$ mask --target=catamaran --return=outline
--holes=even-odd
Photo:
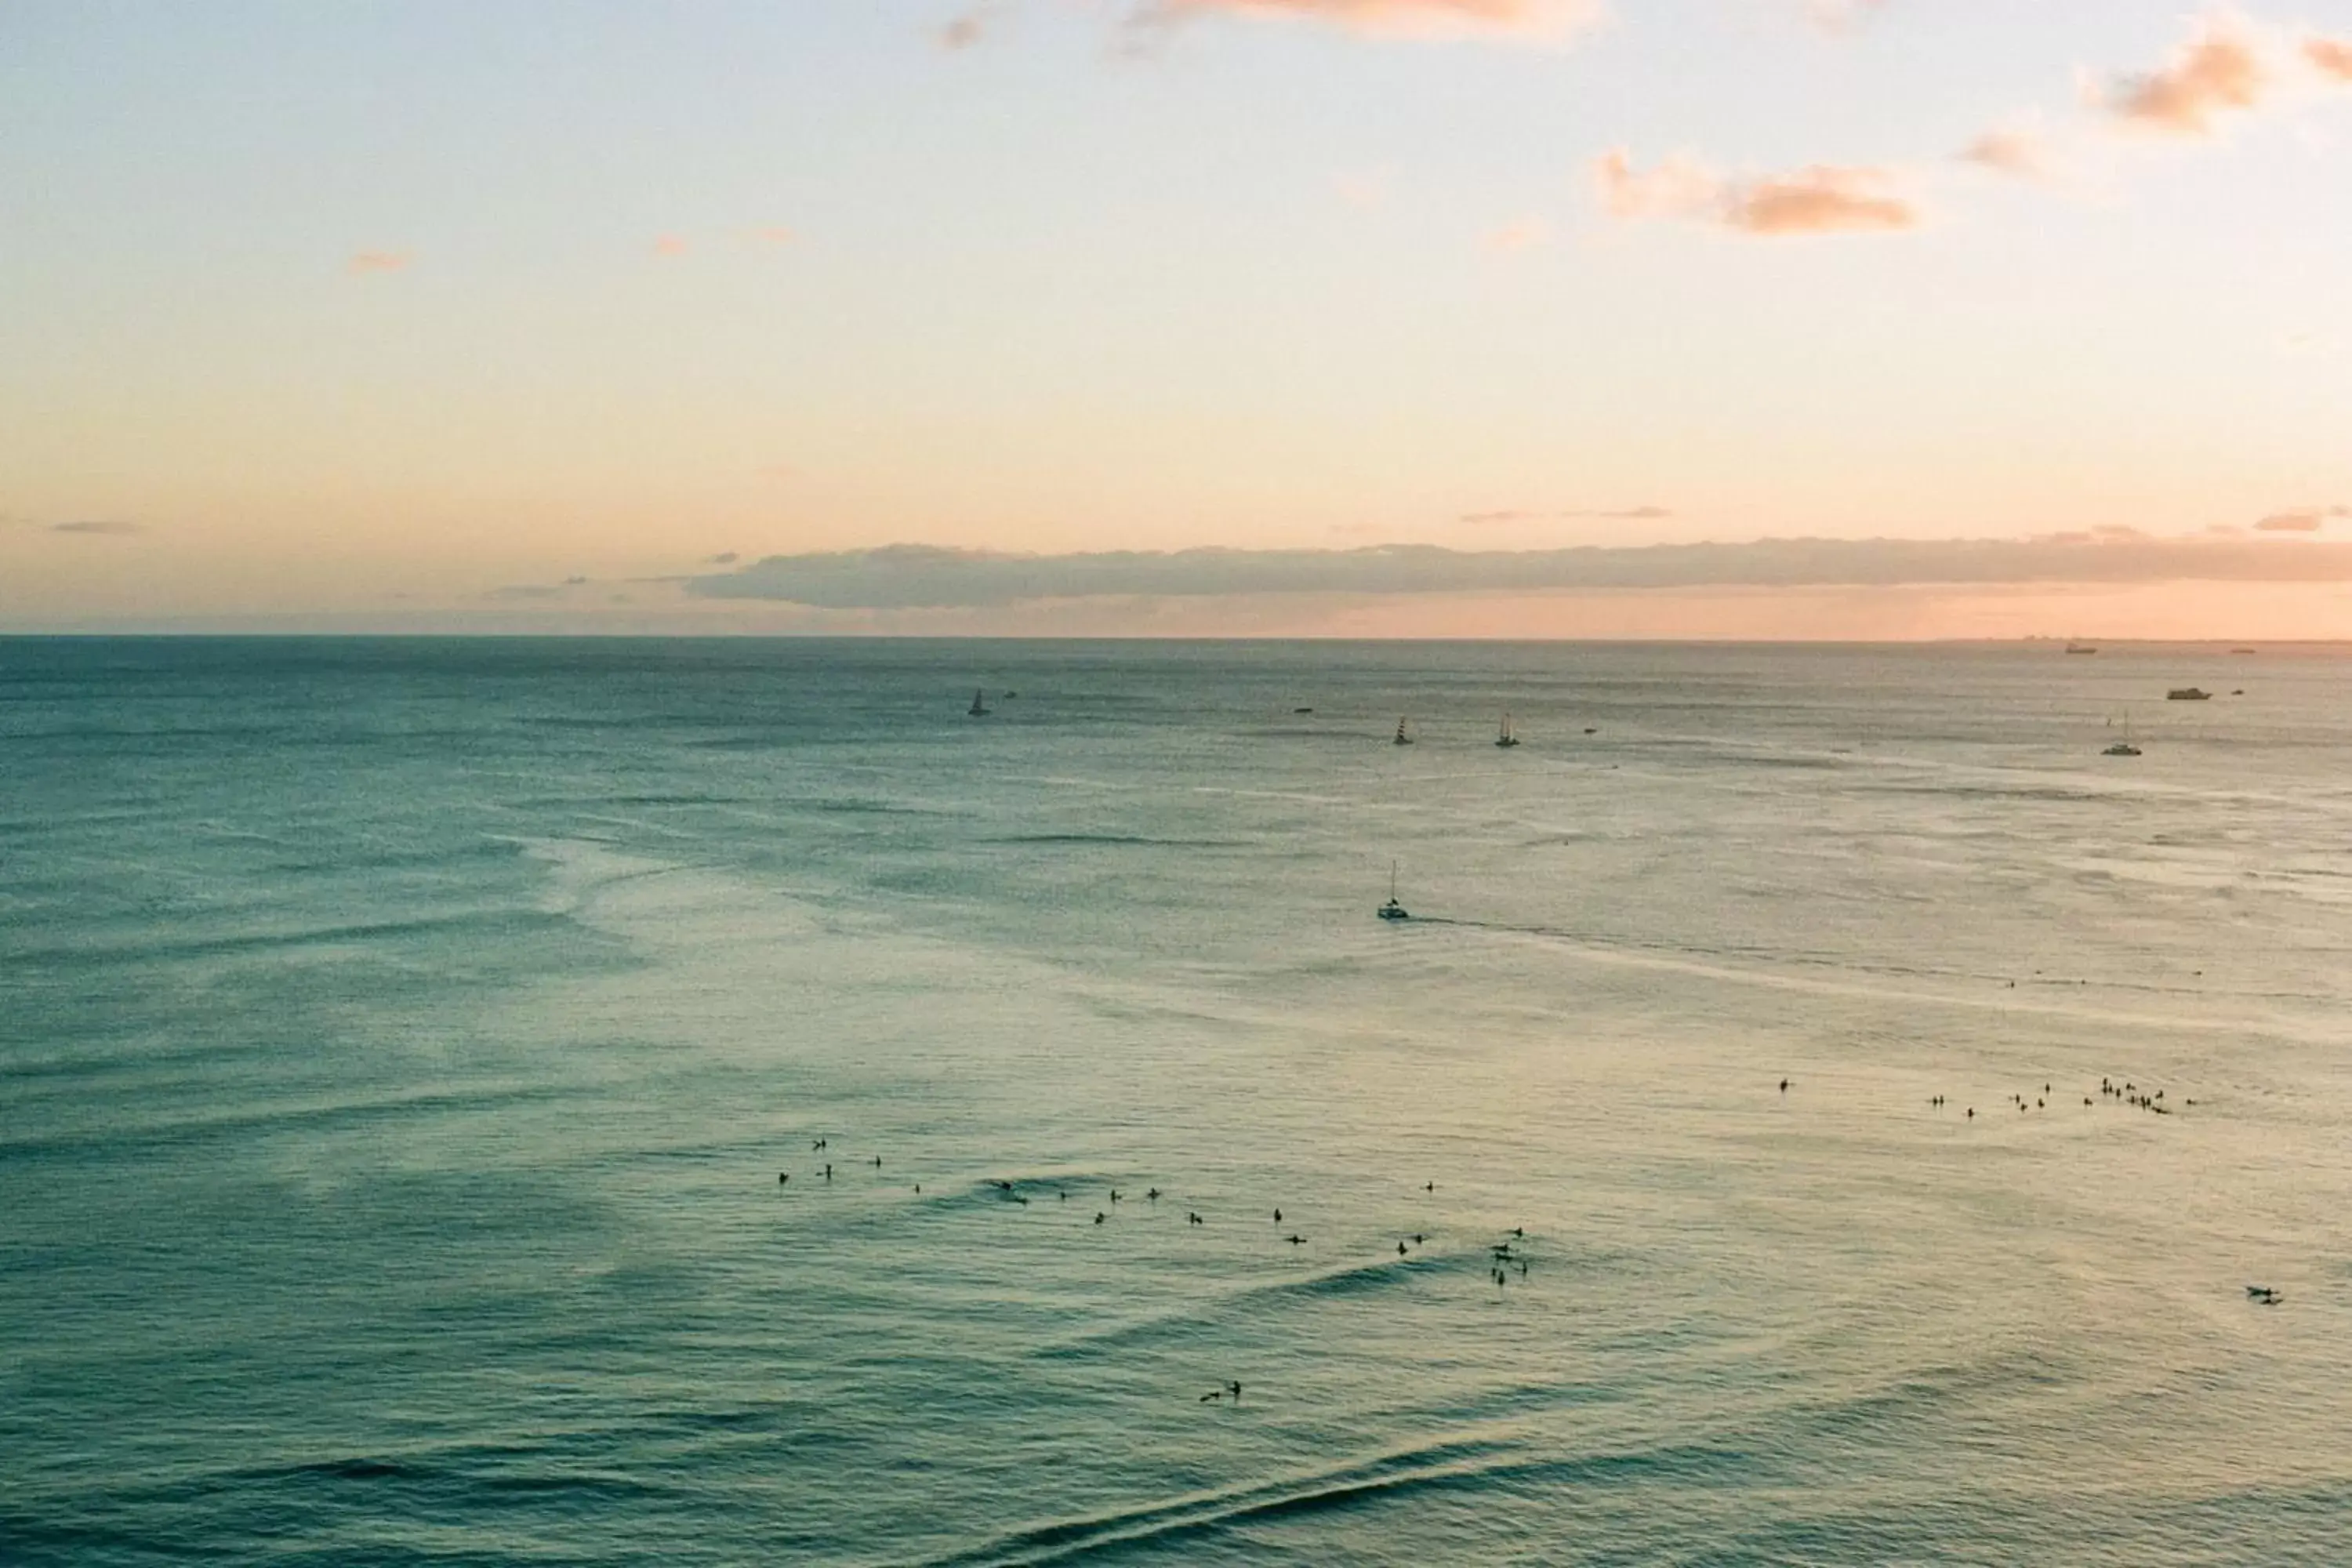
[[[1513,730],[1509,712],[1506,710],[1502,716],[1500,731],[1496,743],[1497,747],[1506,749],[1517,747],[1521,743]]]
[[[1411,920],[1410,912],[1401,904],[1397,896],[1397,864],[1392,860],[1391,899],[1376,912],[1382,921],[1399,921]]]

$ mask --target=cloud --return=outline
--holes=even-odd
[[[2255,108],[2273,82],[2253,42],[2226,18],[2207,21],[2202,34],[2180,49],[2167,66],[2156,71],[2120,78],[2111,84],[2104,101],[2110,113],[2133,125],[2169,134],[2200,136],[2211,132],[2217,114]]]
[[[2352,40],[2339,40],[2323,37],[2315,37],[2305,41],[2303,54],[2307,62],[2324,74],[2343,82],[2352,83]]]
[[[757,244],[777,246],[792,244],[798,238],[796,233],[793,228],[783,226],[766,226],[753,228],[751,232],[751,238]]]
[[[2352,519],[2352,507],[2336,506],[2300,509],[2269,515],[2253,525],[2257,531],[2272,533],[2309,533],[2320,531],[2332,520]]]
[[[1319,22],[1373,36],[1434,37],[1490,37],[1562,42],[1593,27],[1603,18],[1601,0],[1146,0],[1130,14],[1130,26],[1146,29],[1164,27],[1203,17],[1278,18]]]
[[[1390,176],[1384,170],[1342,174],[1334,178],[1334,188],[1342,202],[1352,207],[1364,211],[1377,210],[1387,203],[1390,194]]]
[[[1491,253],[1508,254],[1538,247],[1545,244],[1549,237],[1549,228],[1541,219],[1529,217],[1516,220],[1487,232],[1482,238],[1483,247]]]
[[[127,521],[109,520],[66,521],[49,525],[47,531],[56,533],[71,535],[121,537],[137,536],[144,531],[140,525]]]
[[[407,269],[413,264],[410,253],[373,250],[364,250],[351,255],[345,265],[345,270],[349,275],[358,276],[394,273]]]
[[[1994,172],[2020,179],[2044,180],[2053,173],[2045,140],[2036,132],[2014,129],[1998,129],[1979,136],[1958,154],[1960,160]]]
[[[727,573],[688,577],[683,588],[693,598],[784,602],[824,609],[988,608],[1034,602],[1117,597],[1142,599],[1316,595],[1425,595],[1441,594],[1732,587],[1885,587],[1924,584],[2149,584],[2193,581],[2247,583],[2352,583],[2352,544],[2141,536],[1941,541],[1772,539],[1746,542],[1464,552],[1423,544],[1339,550],[1121,552],[1029,555],[915,545],[769,557]]]
[[[738,552],[729,551],[712,555],[707,558],[704,563],[711,565],[728,565],[737,563],[740,558]]]
[[[1893,176],[1877,169],[1816,165],[1790,175],[1769,177],[1735,188],[1726,221],[1733,227],[1759,237],[1903,230],[1917,226],[1919,216],[1911,204],[1886,192]]]
[[[998,18],[995,6],[982,5],[959,14],[939,28],[935,35],[936,41],[942,49],[959,51],[970,48],[983,41]]]
[[[1906,230],[1921,222],[1917,209],[1894,191],[1895,176],[1888,171],[1866,167],[1815,165],[1789,174],[1735,179],[1720,176],[1689,158],[1668,158],[1646,173],[1636,170],[1622,149],[1605,153],[1592,167],[1604,208],[1618,219],[1676,217],[1760,237]]]
[[[1828,31],[1842,32],[1852,30],[1883,9],[1884,0],[1807,0],[1806,14],[1815,25]]]
[[[1669,509],[1646,505],[1628,509],[1613,510],[1572,510],[1548,511],[1506,510],[1464,513],[1456,520],[1463,524],[1478,525],[1572,520],[1654,521],[1671,518],[1674,514]]]
[[[652,250],[656,257],[668,258],[684,257],[690,252],[691,247],[689,240],[676,235],[666,234],[657,237],[653,242]]]

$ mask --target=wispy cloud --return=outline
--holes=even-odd
[[[2239,24],[2224,16],[2206,20],[2199,36],[2184,46],[2164,68],[2121,78],[2110,84],[2103,99],[2108,111],[2129,124],[2169,134],[2200,136],[2212,132],[2217,117],[2227,111],[2250,110],[2257,105],[2274,82],[2255,42]]]
[[[54,533],[72,535],[121,537],[137,536],[145,531],[138,524],[128,521],[111,520],[79,520],[48,524],[47,531]]]
[[[750,231],[750,237],[754,243],[764,246],[782,246],[794,243],[798,237],[795,230],[786,226],[771,225],[755,227]]]
[[[1628,509],[1541,510],[1503,510],[1464,513],[1456,520],[1461,523],[1474,525],[1507,524],[1573,520],[1654,521],[1668,519],[1675,515],[1669,509],[1645,505]]]
[[[1131,26],[1148,30],[1213,16],[1314,21],[1376,36],[1437,37],[1486,37],[1544,41],[1562,41],[1594,27],[1605,14],[1601,0],[1146,0],[1130,14]]]
[[[1341,200],[1349,206],[1364,211],[1375,210],[1386,205],[1390,195],[1390,176],[1386,171],[1370,171],[1340,174],[1333,180],[1334,188]]]
[[[1829,31],[1843,32],[1853,29],[1883,9],[1885,0],[1806,0],[1806,14],[1816,26]]]
[[[2047,141],[2040,132],[2021,128],[2003,128],[1986,132],[1959,152],[1959,160],[2011,177],[2036,181],[2049,179],[2054,171]]]
[[[1922,219],[1916,206],[1900,193],[1893,172],[1871,167],[1816,165],[1787,174],[1733,178],[1720,175],[1689,158],[1668,158],[1647,172],[1637,170],[1624,150],[1612,150],[1594,163],[1594,175],[1605,210],[1620,219],[1676,217],[1760,237],[1900,231],[1916,227]]]
[[[691,251],[691,244],[686,237],[671,234],[657,236],[652,245],[653,253],[658,258],[672,258],[684,257]]]
[[[829,609],[882,610],[998,606],[1045,601],[1317,595],[1423,595],[1443,594],[1727,587],[1769,588],[1968,584],[2352,582],[2352,544],[2209,537],[2162,540],[2124,530],[2035,540],[1765,540],[1750,542],[1465,552],[1420,544],[1337,550],[1129,552],[1028,555],[904,545],[871,550],[768,557],[730,572],[688,578],[684,591],[703,599],[774,601]]]
[[[2296,509],[2266,516],[2253,525],[2257,531],[2273,533],[2311,533],[2320,531],[2331,521],[2352,519],[2352,507],[2339,506]]]
[[[1541,247],[1549,241],[1550,232],[1548,225],[1540,218],[1528,217],[1512,221],[1489,231],[1482,238],[1482,247],[1491,253],[1505,254],[1516,253]]]
[[[378,250],[364,250],[353,254],[346,260],[345,272],[355,276],[396,273],[406,269],[413,264],[410,253]]]
[[[2323,37],[2315,37],[2305,41],[2302,51],[2306,61],[2324,75],[2341,82],[2352,83],[2352,41]]]
[[[935,32],[935,40],[941,48],[950,51],[959,51],[973,47],[984,40],[998,20],[999,11],[995,5],[981,5],[965,11],[951,18]]]

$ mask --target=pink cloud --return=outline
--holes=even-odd
[[[404,270],[411,265],[412,258],[408,253],[370,250],[354,253],[348,260],[345,267],[346,272],[352,275],[385,274]]]
[[[2323,73],[2344,82],[2352,83],[2352,40],[2339,40],[2315,37],[2305,42],[2303,50],[2305,59]]]
[[[1687,159],[1669,159],[1647,173],[1637,171],[1622,150],[1607,153],[1595,163],[1595,175],[1606,210],[1619,218],[1680,217],[1760,237],[1907,230],[1922,221],[1916,208],[1894,190],[1895,177],[1888,171],[1866,167],[1814,165],[1790,174],[1727,179]]]
[[[653,243],[652,249],[658,258],[678,258],[688,254],[691,248],[690,242],[682,237],[667,234],[657,237]]]
[[[2132,124],[2174,135],[2209,135],[2219,113],[2253,109],[2272,84],[2254,45],[2224,20],[2209,23],[2203,35],[2182,48],[2167,67],[2152,72],[2122,78],[2114,84],[2105,103],[2112,113]]]
[[[2014,130],[1994,130],[1979,136],[1958,154],[1963,161],[1994,172],[2021,179],[2045,179],[2052,174],[2048,151],[2042,138],[2032,132]]]
[[[1917,211],[1900,197],[1886,194],[1893,176],[1877,169],[1817,165],[1790,175],[1767,177],[1736,188],[1727,221],[1733,227],[1759,236],[1778,236],[1906,230],[1918,226]]]
[[[940,47],[951,51],[960,51],[972,47],[983,40],[995,23],[996,12],[993,6],[984,5],[974,7],[957,16],[938,29],[935,37]]]
[[[1832,31],[1844,31],[1858,26],[1883,7],[1884,0],[1809,0],[1806,12],[1816,25]]]
[[[1433,37],[1514,37],[1560,39],[1588,29],[1602,19],[1601,0],[1147,0],[1134,16],[1141,25],[1164,25],[1213,16],[1311,20],[1376,35]]]
[[[1549,237],[1549,226],[1538,218],[1521,218],[1491,230],[1483,238],[1484,247],[1488,251],[1500,254],[1515,253],[1541,247]]]
[[[798,238],[793,228],[782,226],[767,226],[755,228],[751,231],[751,237],[754,242],[763,245],[778,246],[792,244]]]
[[[2308,533],[2320,531],[2330,521],[2352,518],[2352,507],[2335,506],[2301,509],[2274,514],[2263,519],[2254,525],[2256,531],[2273,533]]]

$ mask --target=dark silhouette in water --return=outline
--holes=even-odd
[[[1408,1252],[1407,1245],[1401,1240],[1397,1246],[1397,1252],[1400,1257],[1407,1256]]]
[[[780,1185],[787,1184],[789,1180],[789,1173],[780,1173],[778,1178]]]
[[[1201,1226],[1205,1224],[1203,1218],[1195,1211],[1190,1211],[1188,1215],[1188,1224],[1195,1226]]]
[[[1424,1192],[1433,1194],[1434,1190],[1434,1185],[1433,1182],[1424,1183]]]
[[[1148,1190],[1146,1194],[1149,1201],[1157,1202],[1161,1195],[1161,1191],[1155,1186]]]
[[[829,1146],[829,1140],[820,1138],[813,1142],[811,1146],[813,1151],[824,1151]]]
[[[1295,1233],[1283,1238],[1293,1247],[1305,1245],[1307,1238]]]
[[[829,1183],[833,1178],[834,1172],[832,1164],[828,1163],[824,1168],[824,1177]]]
[[[1780,1081],[1779,1088],[1781,1094],[1785,1095],[1790,1086],[1790,1081],[1785,1078]]]
[[[1107,1215],[1099,1210],[1095,1216],[1093,1223],[1098,1226],[1107,1221]]]
[[[1273,1218],[1274,1222],[1279,1224],[1283,1217],[1281,1209],[1277,1208],[1273,1211]]]

